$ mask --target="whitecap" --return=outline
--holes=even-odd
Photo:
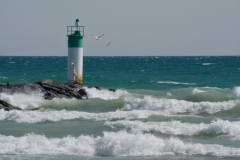
[[[190,113],[194,114],[201,113],[206,113],[211,114],[216,113],[223,110],[228,110],[232,108],[237,104],[240,102],[238,100],[234,100],[219,102],[191,102],[183,100],[161,98],[161,99],[150,97],[152,96],[145,96],[142,98],[126,97],[124,106],[121,110],[143,110],[160,111],[164,114],[169,115],[181,113]]]
[[[168,92],[166,95],[167,96],[172,96],[172,94]]]
[[[127,133],[126,131],[121,131],[117,132],[103,132],[103,136],[99,136],[95,137],[87,135],[81,135],[78,137],[68,136],[61,138],[48,138],[45,136],[32,133],[27,134],[23,136],[19,137],[0,135],[0,154],[24,154],[31,155],[44,154],[53,155],[57,154],[74,155],[97,156],[150,156],[173,155],[201,155],[224,156],[233,157],[240,156],[240,148],[227,147],[222,145],[213,144],[209,144],[193,143],[185,142],[177,138],[173,137],[167,139],[163,139],[150,134],[144,134],[140,133],[134,134]]]
[[[191,85],[197,85],[194,83],[184,83],[180,82],[168,81],[158,81],[156,82],[162,84],[160,83],[166,84],[178,84]]]
[[[240,121],[232,122],[225,120],[217,119],[212,121],[212,122],[208,124],[202,123],[198,124],[188,123],[183,123],[179,121],[163,122],[151,122],[131,121],[125,120],[113,122],[107,122],[104,124],[112,127],[112,128],[125,126],[124,127],[127,129],[129,129],[134,133],[148,132],[152,131],[159,132],[163,134],[176,135],[180,135],[189,136],[198,135],[201,133],[205,133],[221,135],[225,135],[230,137],[234,140],[240,140]]]
[[[202,63],[202,65],[210,65],[215,63]]]
[[[8,77],[0,77],[0,79],[4,79],[2,80],[8,79]]]
[[[43,93],[39,92],[30,92],[27,94],[19,93],[15,93],[11,95],[4,93],[0,93],[0,99],[4,100],[15,106],[17,106],[23,110],[28,109],[38,108],[45,100],[43,98]]]
[[[85,120],[106,121],[124,119],[128,120],[131,119],[138,119],[147,118],[153,115],[164,115],[160,112],[152,111],[123,111],[119,110],[112,112],[93,113],[77,111],[68,111],[64,109],[59,111],[53,110],[47,110],[27,111],[22,111],[16,110],[6,111],[2,110],[0,110],[0,120],[6,120],[15,121],[19,123],[36,123],[43,122],[47,121],[56,122],[64,120],[83,119]]]
[[[238,86],[236,87],[234,87],[233,91],[233,95],[238,98],[240,98],[240,87]]]
[[[129,93],[125,90],[123,90],[119,89],[114,92],[109,91],[104,89],[100,90],[99,90],[95,88],[83,88],[85,89],[87,93],[89,98],[98,98],[106,100],[118,99],[123,96],[129,95]]]
[[[201,93],[204,93],[205,91],[195,88],[191,91],[191,93],[189,94],[193,95]]]

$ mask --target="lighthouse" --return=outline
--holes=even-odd
[[[83,81],[83,44],[84,30],[84,26],[79,26],[78,24],[79,20],[77,19],[76,18],[75,26],[67,26],[68,45],[68,61],[67,72],[68,82],[70,84],[74,84],[74,83],[82,85]]]

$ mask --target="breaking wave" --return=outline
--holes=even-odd
[[[118,110],[113,112],[91,113],[87,112],[75,111],[70,111],[62,110],[58,111],[54,110],[32,111],[22,111],[14,110],[10,111],[6,111],[2,110],[0,110],[0,120],[4,120],[15,121],[19,123],[36,123],[48,121],[55,122],[66,120],[81,119],[85,120],[106,121],[114,120],[127,119],[138,119],[147,118],[154,115],[161,115],[163,114],[159,112],[149,111],[122,111]]]
[[[120,90],[120,89],[115,91],[115,92],[110,91],[106,90],[99,90],[95,88],[85,88],[87,92],[89,98],[98,98],[106,100],[119,99],[121,97],[131,95],[125,90]]]
[[[0,93],[0,99],[4,100],[15,106],[16,106],[24,110],[26,109],[30,109],[37,108],[41,106],[45,100],[43,98],[43,93],[39,92],[32,92],[28,94],[20,93],[15,93],[11,95],[4,93]]]
[[[233,95],[238,98],[240,98],[240,87],[238,86],[239,87],[234,87],[233,91]]]
[[[212,122],[208,124],[202,123],[198,124],[188,123],[183,123],[179,121],[161,122],[144,122],[146,123],[139,121],[126,121],[106,122],[105,124],[114,128],[124,127],[134,133],[149,132],[153,131],[154,132],[158,132],[163,134],[176,135],[180,135],[189,136],[198,135],[202,133],[206,134],[221,135],[225,135],[230,137],[235,140],[240,140],[240,121],[232,122],[225,120],[217,119],[212,121]]]
[[[211,114],[224,110],[228,110],[232,108],[238,104],[239,102],[238,100],[234,100],[219,102],[189,102],[184,100],[170,99],[161,98],[161,99],[154,98],[150,96],[145,96],[142,98],[132,98],[134,97],[125,98],[125,104],[122,110],[143,110],[160,111],[164,113],[164,114],[168,114],[189,113],[195,114],[200,113],[206,113]]]
[[[39,135],[31,133],[25,135],[21,137],[17,137],[0,135],[0,154],[29,154],[27,155],[36,154],[50,154],[73,155],[116,156],[150,156],[173,155],[201,155],[224,156],[234,157],[240,155],[240,148],[226,147],[222,145],[212,144],[191,143],[182,141],[182,140],[173,137],[168,139],[163,139],[150,134],[144,134],[140,133],[134,134],[127,133],[126,131],[120,131],[115,133],[113,132],[104,132],[103,136],[99,136],[95,137],[87,135],[80,135],[79,137],[75,137],[69,136],[61,138],[48,138],[43,135]]]

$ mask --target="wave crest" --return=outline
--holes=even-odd
[[[233,95],[238,98],[240,98],[240,87],[238,86],[239,87],[234,87],[233,91]]]
[[[145,96],[141,99],[142,98],[135,98],[131,97],[129,98],[125,98],[125,104],[122,110],[143,110],[160,111],[166,114],[190,113],[196,114],[197,113],[206,113],[211,114],[224,110],[228,110],[232,108],[237,104],[240,102],[236,100],[234,102],[233,100],[220,102],[190,102],[182,100],[170,99],[166,99],[162,98],[160,99],[154,98],[150,96]]]
[[[157,132],[164,134],[175,135],[180,135],[189,136],[198,135],[202,133],[211,134],[222,135],[226,135],[232,137],[233,140],[240,140],[240,121],[234,122],[226,121],[219,119],[215,120],[214,120],[209,124],[202,123],[198,124],[187,123],[183,123],[179,121],[163,122],[146,122],[146,123],[139,121],[126,121],[106,122],[105,124],[113,128],[120,127],[124,127],[134,133],[148,132],[152,131]]]
[[[220,145],[211,144],[189,143],[173,137],[169,139],[163,139],[150,134],[144,134],[140,133],[136,134],[130,134],[125,131],[120,131],[115,133],[113,132],[104,132],[102,137],[100,136],[96,137],[85,135],[87,136],[82,135],[76,138],[71,136],[60,138],[48,138],[43,135],[32,134],[28,134],[21,137],[17,137],[0,135],[0,154],[55,154],[78,155],[84,155],[107,156],[146,156],[169,155],[174,155],[178,154],[187,155],[201,155],[224,156],[240,156],[240,148],[227,147]]]

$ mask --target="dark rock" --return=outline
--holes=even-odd
[[[11,85],[0,85],[0,93],[3,92],[7,93],[8,94],[19,93],[23,93],[28,94],[32,92],[43,92],[44,94],[44,98],[50,100],[54,98],[73,98],[82,99],[82,95],[79,93],[79,89],[83,88],[81,87],[83,86],[75,84],[71,85],[68,85],[56,82],[52,82],[52,80],[43,80],[36,83],[15,84]],[[87,96],[85,95],[84,95],[85,97]]]
[[[0,100],[0,109],[4,109],[5,111],[14,110],[12,109],[19,110],[23,110],[21,108],[14,106],[10,104],[9,103],[2,100]]]
[[[117,90],[115,89],[110,88],[109,91],[115,92]]]
[[[52,95],[54,94],[48,91],[46,93],[45,91],[44,98],[48,100],[51,100],[56,96]]]
[[[54,93],[51,95],[56,95],[57,98],[73,98],[82,99],[81,95],[77,92],[78,91],[72,88],[67,85],[62,84],[60,83],[56,83],[48,84],[44,83],[43,85],[42,83],[42,88],[44,88],[44,90],[49,92]],[[48,93],[47,97],[49,95]]]
[[[30,111],[39,110],[39,108],[32,108],[34,109],[29,109]]]
[[[83,97],[81,98],[85,97],[83,98],[88,99],[87,92],[86,93],[85,89],[81,89],[78,91],[81,96]]]
[[[78,87],[73,84],[65,84],[68,86],[75,89]]]

